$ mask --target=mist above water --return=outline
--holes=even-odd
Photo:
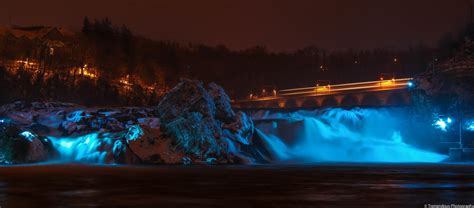
[[[440,162],[448,156],[429,151],[430,147],[415,146],[413,141],[420,140],[429,140],[434,138],[417,138],[424,129],[418,129],[411,123],[410,108],[390,108],[362,109],[357,108],[353,109],[328,109],[309,111],[302,110],[291,112],[283,112],[260,111],[253,113],[252,116],[256,124],[256,133],[263,141],[265,147],[276,163],[346,162]],[[433,146],[437,143],[433,141]]]

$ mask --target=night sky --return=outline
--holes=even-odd
[[[269,49],[277,51],[289,51],[309,45],[314,45],[329,49],[386,47],[386,48],[403,48],[423,42],[432,45],[446,32],[458,30],[468,19],[468,0],[268,0],[140,0],[135,1],[127,0],[2,0],[0,8],[0,25],[8,25],[10,20],[15,25],[42,25],[61,26],[74,30],[80,30],[84,16],[88,16],[92,19],[96,18],[109,17],[114,24],[126,24],[134,33],[157,40],[174,40],[182,42],[206,43],[210,45],[223,44],[234,49],[247,48],[256,45],[266,45]]]

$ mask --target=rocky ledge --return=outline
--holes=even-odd
[[[198,81],[185,79],[164,96],[157,107],[143,108],[132,107],[122,108],[89,108],[69,103],[17,102],[0,107],[0,164],[19,164],[49,161],[82,162],[89,162],[114,164],[235,164],[263,162],[254,141],[254,126],[251,118],[242,112],[234,112],[231,107],[229,98],[221,87],[213,83],[206,86]]]

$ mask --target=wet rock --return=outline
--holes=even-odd
[[[239,161],[239,159],[233,160],[232,157],[240,157],[242,149],[240,145],[252,145],[252,138],[254,129],[253,122],[242,112],[235,114],[231,107],[229,98],[221,87],[213,83],[209,84],[207,92],[201,82],[190,80],[183,80],[161,101],[156,110],[160,118],[161,126],[164,135],[171,140],[172,147],[180,151],[194,163],[200,164],[227,163],[235,161]]]
[[[141,118],[137,119],[138,123],[141,125],[147,126],[153,128],[159,128],[160,124],[159,118],[149,117],[145,118]]]
[[[203,115],[198,112],[190,112],[185,114],[171,122],[165,125],[165,130],[166,134],[173,140],[172,142],[175,146],[177,148],[181,150],[186,154],[192,155],[201,158],[207,158],[208,155],[220,154],[221,148],[216,140],[216,136],[219,136],[216,130],[218,128],[213,120],[208,118],[203,118]]]
[[[16,123],[22,125],[27,125],[32,123],[33,121],[33,114],[29,112],[19,112],[14,111],[7,113],[7,117],[14,123]]]
[[[159,115],[160,121],[165,124],[170,122],[179,117],[183,114],[187,112],[198,112],[205,117],[210,117],[214,118],[216,110],[216,107],[212,98],[208,93],[201,82],[187,79],[183,79],[181,82],[168,93],[165,95],[158,105],[156,109],[156,114]]]
[[[134,141],[140,138],[144,135],[143,129],[138,125],[134,125],[130,127],[129,127],[128,131],[125,135],[126,142],[128,143],[132,141]]]
[[[112,149],[113,158],[113,162],[115,163],[122,164],[142,164],[142,162],[138,156],[131,150],[124,140],[120,139],[114,141]]]
[[[223,126],[225,128],[231,131],[231,133],[226,133],[226,137],[227,136],[235,141],[245,145],[249,145],[252,144],[252,140],[254,131],[254,125],[252,119],[249,117],[244,113],[240,111],[236,114],[235,121],[229,124]]]
[[[212,97],[216,107],[216,119],[226,122],[230,122],[234,119],[235,115],[234,111],[233,111],[230,103],[230,99],[222,87],[214,83],[210,83],[208,86],[209,91],[209,95]]]
[[[128,145],[131,151],[140,159],[142,163],[149,164],[180,164],[183,154],[181,151],[177,151],[173,146],[170,139],[163,136],[159,128],[155,128],[143,127],[143,135],[138,138],[139,139],[129,141]]]
[[[236,113],[232,110],[229,98],[221,87],[213,83],[208,85],[208,91],[200,81],[184,79],[164,97],[156,108],[116,108],[110,109],[104,108],[96,109],[67,104],[53,103],[32,103],[22,102],[0,106],[0,121],[8,120],[12,125],[9,131],[0,132],[0,163],[13,164],[41,161],[48,159],[54,159],[60,152],[62,159],[69,161],[129,164],[209,164],[236,163],[252,161],[245,152],[251,149],[253,144],[252,137],[254,129],[251,119],[241,112]],[[20,130],[29,130],[33,136],[27,138],[19,136]]]
[[[123,124],[116,119],[114,118],[108,118],[106,123],[105,128],[111,131],[117,131],[125,128]]]
[[[76,131],[77,129],[78,128],[76,123],[71,121],[63,121],[61,124],[59,129],[62,130],[65,134],[70,135]]]
[[[41,137],[31,131],[27,130],[21,130],[13,126],[2,125],[0,128],[0,163],[5,164],[19,164],[39,162],[45,161],[52,157],[55,152],[50,144],[50,141],[46,138]]]

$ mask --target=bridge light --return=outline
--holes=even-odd
[[[274,88],[273,92],[273,96],[277,97],[275,96],[277,96],[277,92]]]
[[[407,84],[408,87],[413,87],[414,85],[413,81],[409,81]]]
[[[249,99],[252,99],[253,98],[253,94],[250,94],[249,97]]]
[[[398,59],[396,58],[393,59],[394,62],[398,62]]]

